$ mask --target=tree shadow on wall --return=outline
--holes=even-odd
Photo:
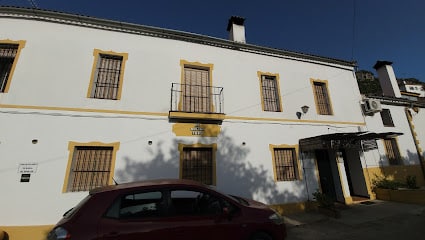
[[[216,178],[217,190],[222,192],[263,201],[269,204],[285,203],[302,201],[305,197],[305,183],[302,181],[296,181],[283,183],[292,187],[279,190],[278,185],[282,182],[274,182],[272,169],[267,169],[261,164],[255,164],[249,160],[249,155],[250,149],[245,145],[236,145],[232,138],[222,131],[217,139],[216,166]],[[130,182],[147,179],[168,178],[179,178],[180,153],[178,149],[179,143],[189,144],[194,143],[204,143],[202,138],[194,139],[189,142],[185,139],[176,139],[172,141],[169,154],[165,154],[161,142],[152,147],[148,147],[151,156],[146,158],[146,156],[136,159],[128,157],[124,158],[124,167],[116,171],[116,176],[119,182]],[[256,162],[267,161],[272,161],[270,156],[264,156],[264,159],[256,159]]]
[[[383,154],[380,155],[379,165],[382,173],[383,177],[387,179],[392,179],[401,182],[406,182],[406,178],[409,176],[415,176],[420,186],[425,186],[425,176],[423,170],[423,166],[421,164],[422,157],[417,154],[419,153],[408,150],[406,157],[401,157],[398,164],[389,164],[389,161],[387,155]]]

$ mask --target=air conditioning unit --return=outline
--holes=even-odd
[[[366,114],[367,113],[373,113],[382,111],[382,109],[381,105],[380,100],[374,99],[366,99],[364,105]]]

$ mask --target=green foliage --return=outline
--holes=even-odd
[[[373,191],[374,190],[378,188],[385,189],[390,189],[395,190],[401,187],[403,187],[406,185],[396,180],[391,180],[385,177],[380,177],[375,175],[375,179],[372,180],[373,187]]]
[[[416,189],[418,188],[416,180],[416,176],[412,176],[410,175],[406,177],[406,186],[410,189]]]
[[[406,183],[394,180],[391,180],[384,176],[385,177],[380,177],[376,175],[375,174],[375,179],[372,180],[373,188],[374,191],[376,188],[387,189],[398,190],[396,189],[403,188],[416,189],[418,188],[416,180],[416,176],[408,175],[406,178]]]
[[[372,81],[358,81],[359,91],[360,89],[361,94],[369,94],[380,95],[382,92],[382,90],[378,79],[376,79]]]
[[[334,206],[334,200],[330,197],[327,195],[323,193],[318,190],[316,190],[313,194],[314,199],[317,201],[320,207],[331,208],[335,207]]]

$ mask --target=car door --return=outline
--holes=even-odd
[[[108,240],[128,240],[151,239],[166,239],[169,233],[167,229],[170,225],[164,222],[164,215],[166,199],[162,191],[144,191],[121,195],[114,203],[113,203],[99,222],[98,227],[98,233],[99,239]]]
[[[237,208],[221,197],[211,192],[194,189],[174,189],[170,191],[170,196],[171,200],[169,206],[168,216],[166,221],[175,227],[169,231],[173,235],[172,239],[202,239],[206,240],[211,239],[241,239],[244,230],[242,224],[236,220],[239,213]]]

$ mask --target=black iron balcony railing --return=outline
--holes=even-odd
[[[186,84],[172,83],[171,94],[171,103],[170,112],[196,113],[209,114],[224,114],[223,87],[217,87],[201,85],[194,85]]]

